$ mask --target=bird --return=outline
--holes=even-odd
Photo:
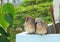
[[[36,18],[35,20],[36,28],[36,32],[34,33],[38,34],[42,34],[40,35],[47,34],[48,30],[47,31],[48,26],[46,22],[40,18]]]
[[[25,17],[25,21],[24,26],[25,31],[29,33],[30,34],[36,33],[35,32],[35,19],[31,17]]]

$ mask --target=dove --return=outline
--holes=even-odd
[[[35,20],[36,26],[36,34],[46,34],[47,32],[47,30],[48,26],[46,22],[40,18],[36,18]]]
[[[25,17],[25,19],[24,28],[26,32],[33,33],[35,32],[35,22],[34,24],[35,21],[36,20],[31,17]]]

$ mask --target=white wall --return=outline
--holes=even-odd
[[[59,4],[60,0],[53,0],[53,2],[54,14],[55,22],[58,21],[59,9]]]
[[[9,0],[9,3],[12,3],[15,5],[19,5],[17,4],[21,3],[22,0],[17,0],[15,1],[17,2],[13,3],[13,0]],[[8,2],[7,1],[7,0],[3,0],[3,4]]]
[[[3,0],[3,3],[6,3],[7,1],[8,0]]]
[[[14,0],[9,0],[10,3],[14,2],[12,1]]]

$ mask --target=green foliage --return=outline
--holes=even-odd
[[[26,6],[24,7],[31,5],[31,4],[36,5],[36,0],[23,0],[21,4],[19,5],[22,6]],[[52,2],[52,0],[38,0],[38,4],[44,3],[43,4],[47,2]]]
[[[9,23],[5,20],[3,15],[0,15],[0,25],[1,25],[5,28],[3,28],[6,32],[8,25],[9,27]]]
[[[8,37],[8,35],[6,31],[0,26],[0,34],[4,35],[4,36]]]
[[[10,3],[5,3],[4,5],[0,7],[1,11],[0,9],[1,13],[0,11],[0,24],[4,27],[4,31],[5,29],[6,31],[8,26],[13,24],[13,17],[15,16],[15,12],[14,5],[13,5]]]
[[[0,42],[9,42],[9,39],[7,38],[8,36],[7,32],[5,32],[5,31],[0,25]]]
[[[45,0],[43,4],[42,0],[41,1],[39,0],[39,3],[37,5],[35,1],[36,0],[23,0],[23,1],[20,5],[16,7],[16,13],[17,15],[15,19],[15,24],[17,24],[17,21],[19,23],[21,27],[23,27],[24,19],[25,16],[30,16],[34,18],[39,18],[37,17],[44,19],[48,24],[51,23],[51,16],[49,10],[50,6],[54,7],[53,6],[53,4],[52,0],[50,1]],[[41,2],[42,3],[40,3],[40,2]]]
[[[10,25],[11,27],[13,24],[13,16],[10,14],[5,14],[4,18]]]
[[[0,34],[3,34],[1,35],[0,40],[1,42],[9,42],[10,39],[10,37],[8,37],[9,36],[9,34],[13,34],[13,32],[10,33],[11,30],[9,31],[9,33],[7,33],[8,32],[7,29],[9,26],[12,26],[10,27],[12,29],[13,28],[13,20],[14,20],[14,16],[15,16],[15,8],[14,8],[14,5],[11,4],[11,3],[6,3],[0,8],[1,10],[0,11],[2,12],[0,13],[0,25],[2,25],[3,28],[0,28]],[[3,39],[4,41],[2,41]],[[11,36],[11,35],[10,35]],[[3,38],[4,37],[4,38]],[[13,38],[13,37],[12,38]]]
[[[10,3],[5,3],[2,7],[2,13],[5,14],[12,14],[12,16],[15,16],[15,12],[14,5]]]
[[[3,36],[0,36],[0,42],[10,42],[9,39],[8,40],[5,36],[1,35]]]

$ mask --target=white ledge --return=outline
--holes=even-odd
[[[22,32],[24,33],[17,34],[16,37],[16,42],[60,42],[60,34],[52,34],[42,35],[38,35],[34,34],[36,35],[31,34],[27,34],[27,32]]]
[[[55,24],[59,23],[59,21],[56,21]],[[51,23],[49,24],[47,25],[50,26],[53,24]]]

